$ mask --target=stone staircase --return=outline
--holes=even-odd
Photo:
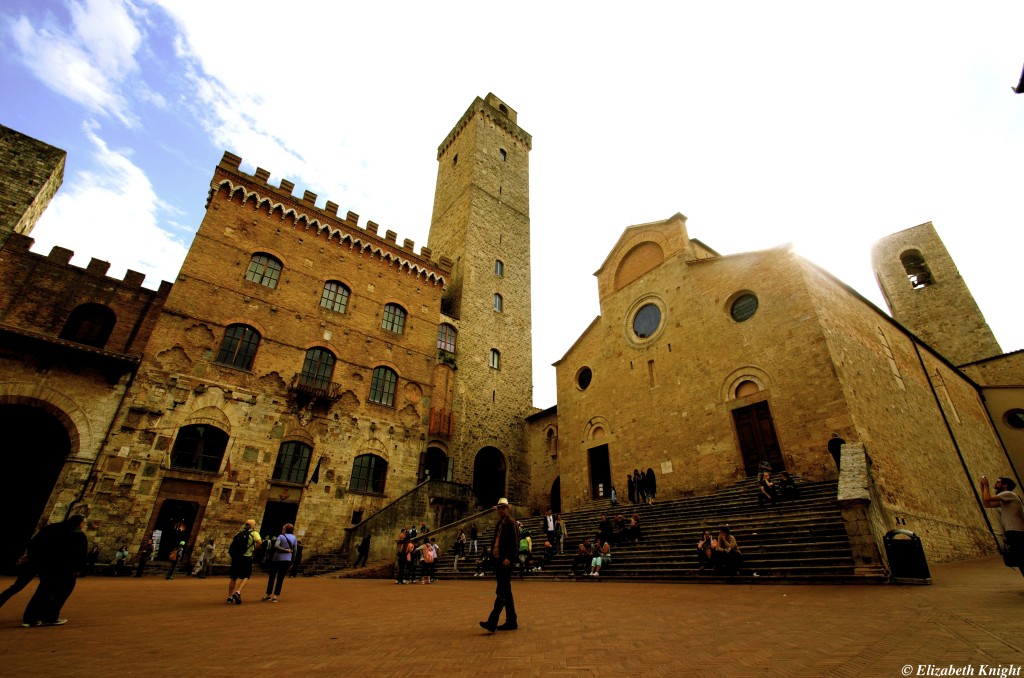
[[[564,555],[557,555],[539,572],[526,572],[525,578],[554,580],[575,579],[571,572],[573,557],[582,538],[596,534],[601,515],[638,515],[643,536],[638,543],[612,545],[612,565],[602,568],[601,577],[579,577],[579,581],[790,583],[887,583],[889,574],[882,567],[855,567],[847,532],[836,502],[837,481],[798,483],[801,498],[762,507],[758,505],[756,480],[748,479],[707,496],[656,502],[653,506],[622,504],[612,508],[608,500],[597,501],[562,516],[568,531]],[[715,534],[722,525],[728,526],[744,554],[739,574],[731,577],[700,570],[695,547],[705,528]],[[454,569],[454,550],[449,548],[438,564],[439,579],[473,578],[476,558],[460,559],[458,573]],[[531,518],[522,522],[534,534],[535,554],[539,555],[538,543],[543,544],[542,518]]]

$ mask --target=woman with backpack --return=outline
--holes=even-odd
[[[262,600],[276,603],[281,593],[283,582],[291,566],[293,555],[297,548],[297,539],[294,535],[294,524],[288,523],[283,526],[282,531],[274,543],[273,554],[270,564],[266,593]]]

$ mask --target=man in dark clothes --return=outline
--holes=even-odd
[[[497,582],[494,606],[487,620],[479,623],[481,627],[492,633],[496,630],[514,630],[518,628],[517,618],[511,586],[512,572],[517,559],[519,540],[519,530],[516,521],[510,517],[508,499],[500,498],[496,507],[498,516],[491,548],[494,559],[494,566]],[[503,608],[505,612],[505,623],[499,626],[498,621]]]
[[[30,543],[28,551],[30,561],[38,570],[39,583],[23,614],[23,627],[46,625],[63,625],[68,620],[60,617],[60,611],[76,585],[76,578],[85,566],[88,550],[87,539],[82,530],[85,520],[83,515],[74,515],[63,522],[48,525],[40,530]]]
[[[362,539],[356,550],[357,552],[357,557],[352,567],[356,568],[361,566],[365,566],[367,561],[371,538],[369,534],[366,534]]]

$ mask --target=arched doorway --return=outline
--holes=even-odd
[[[174,499],[165,499],[162,504],[154,526],[154,532],[160,531],[160,537],[158,549],[155,555],[155,559],[162,560],[166,559],[171,550],[183,542],[188,546],[199,507],[197,503]]]
[[[473,490],[481,504],[485,506],[492,506],[496,504],[498,499],[505,496],[506,478],[507,469],[504,455],[495,447],[485,447],[477,453],[474,464]]]
[[[54,416],[37,407],[17,404],[0,405],[0,430],[4,431],[0,451],[0,513],[9,521],[4,539],[0,539],[0,571],[8,574],[12,573],[14,563],[23,552],[32,536],[50,497],[70,450],[70,436],[64,425]]]
[[[550,492],[550,506],[553,514],[557,514],[561,513],[561,500],[560,479],[560,475],[552,484]]]
[[[435,447],[429,447],[426,452],[424,463],[423,474],[424,479],[436,480],[451,481],[453,477],[451,460],[442,449]]]

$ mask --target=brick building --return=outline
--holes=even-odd
[[[269,184],[270,171],[241,172],[241,158],[226,152],[212,176],[206,212],[176,280],[149,291],[131,270],[122,281],[108,279],[104,261],[77,269],[61,247],[44,256],[29,252],[31,225],[59,181],[62,152],[42,147],[27,175],[17,165],[26,138],[12,136],[2,159],[28,218],[8,218],[10,238],[0,250],[0,275],[19,283],[0,289],[0,423],[22,433],[8,440],[4,456],[18,460],[15,474],[6,474],[8,508],[30,507],[0,562],[11,562],[36,524],[79,510],[89,512],[91,538],[106,552],[160,532],[163,552],[180,539],[190,548],[211,538],[222,544],[250,516],[267,532],[293,521],[311,553],[337,552],[363,533],[376,535],[371,556],[387,556],[397,526],[423,522],[437,527],[491,505],[501,495],[531,510],[568,509],[606,494],[635,468],[655,470],[661,498],[703,494],[756,473],[762,462],[814,480],[838,476],[826,444],[834,434],[868,452],[842,460],[870,484],[871,503],[847,501],[851,523],[870,522],[875,542],[887,526],[904,525],[922,534],[932,559],[956,559],[992,550],[991,535],[974,491],[976,475],[1014,474],[1002,442],[1017,435],[1024,366],[1014,354],[1002,356],[977,309],[958,318],[919,311],[920,258],[929,264],[933,289],[945,295],[935,308],[974,304],[965,286],[945,289],[953,263],[929,225],[898,234],[877,252],[876,268],[895,321],[832,276],[785,248],[723,256],[688,235],[684,216],[627,228],[597,272],[601,314],[556,363],[558,405],[541,412],[532,407],[529,155],[533,140],[518,124],[516,111],[491,94],[475,100],[438,147],[438,175],[428,247],[415,245],[307,191],[299,198],[291,181]],[[15,480],[33,474],[31,487]]]

